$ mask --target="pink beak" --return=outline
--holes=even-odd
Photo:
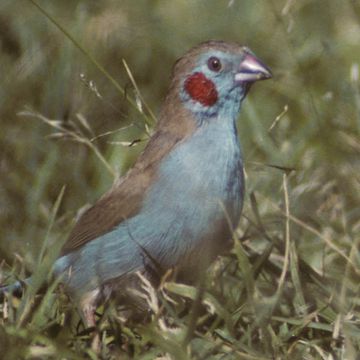
[[[235,76],[235,81],[238,83],[251,83],[260,80],[264,80],[272,78],[272,73],[270,69],[261,61],[253,54],[247,53],[245,57],[241,63]]]

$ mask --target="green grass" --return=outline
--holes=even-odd
[[[358,73],[360,54],[360,7],[357,1],[281,0],[190,1],[58,1],[38,1],[39,6],[49,14],[50,20],[31,1],[3,0],[0,4],[0,184],[0,236],[1,284],[34,272],[37,286],[47,278],[51,263],[75,220],[77,210],[94,201],[111,185],[115,174],[124,173],[144,146],[165,93],[172,63],[191,46],[212,38],[238,41],[246,44],[273,69],[275,79],[254,86],[245,103],[238,124],[245,159],[247,192],[245,207],[231,254],[219,259],[206,274],[202,289],[168,281],[156,290],[144,284],[149,310],[148,321],[122,320],[119,304],[111,303],[99,309],[99,326],[103,342],[100,356],[90,350],[90,333],[83,328],[76,310],[64,293],[53,284],[44,295],[36,295],[36,289],[29,289],[21,299],[9,299],[0,305],[0,349],[2,359],[49,359],[118,358],[155,359],[356,359],[360,351],[359,281],[360,275],[359,243],[360,239],[360,85]]]

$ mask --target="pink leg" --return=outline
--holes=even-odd
[[[101,345],[100,339],[100,335],[96,327],[96,320],[95,316],[96,308],[96,301],[99,291],[95,290],[86,294],[82,299],[80,303],[80,308],[84,322],[86,328],[95,328],[92,335],[93,337],[91,347],[95,353],[99,353]]]

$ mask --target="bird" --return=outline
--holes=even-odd
[[[231,247],[232,234],[239,222],[243,204],[245,188],[243,166],[243,158],[236,125],[241,106],[251,87],[257,81],[272,78],[271,70],[247,47],[234,42],[210,40],[193,47],[175,63],[168,91],[166,95],[152,136],[132,168],[115,182],[111,188],[78,219],[53,266],[53,277],[59,278],[69,296],[79,305],[85,324],[89,327],[95,326],[95,311],[98,305],[116,291],[124,293],[138,271],[150,279],[154,279],[170,269],[177,269],[180,278],[190,279],[206,269],[216,257]],[[24,282],[17,282],[1,289],[3,293],[15,291],[23,287]],[[31,276],[25,283],[31,286]]]

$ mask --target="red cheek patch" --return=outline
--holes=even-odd
[[[193,100],[198,102],[205,106],[212,106],[217,102],[218,98],[218,93],[215,84],[210,80],[202,73],[196,72],[190,76],[186,79],[184,84],[184,88],[187,93]]]

